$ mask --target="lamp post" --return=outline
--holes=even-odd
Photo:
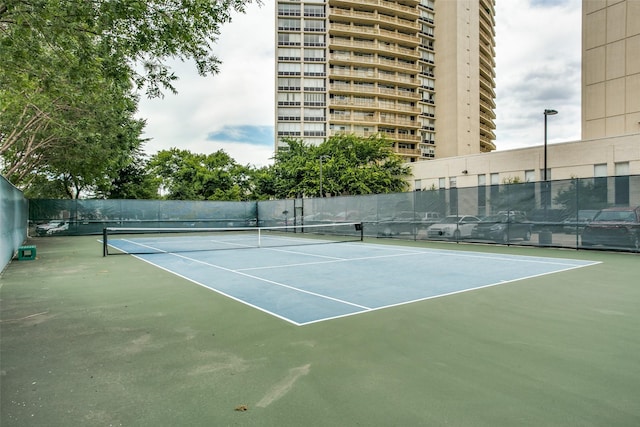
[[[545,109],[544,112],[544,160],[543,181],[548,181],[547,171],[548,167],[547,166],[547,116],[559,114],[557,110],[549,109]]]
[[[328,158],[331,156],[325,155],[321,155],[319,158],[319,168],[320,174],[319,178],[320,182],[319,181],[320,193],[320,197],[324,197],[323,192],[323,172],[322,174],[323,168],[323,160]]]
[[[550,189],[548,179],[547,150],[547,116],[559,114],[557,110],[549,109],[544,109],[544,158],[543,181],[544,189],[543,193],[544,203],[544,216],[545,226],[539,234],[539,244],[548,245],[552,244],[552,232],[547,228],[548,222],[548,209]]]

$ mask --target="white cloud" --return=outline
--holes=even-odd
[[[249,5],[246,14],[237,14],[231,23],[224,26],[214,52],[223,62],[220,74],[203,78],[198,75],[193,64],[176,62],[173,67],[180,79],[177,83],[178,95],[167,94],[164,99],[141,99],[139,117],[147,118],[146,137],[153,139],[145,146],[148,154],[175,146],[201,153],[208,153],[223,149],[241,164],[268,165],[273,154],[273,136],[257,141],[255,132],[248,132],[253,138],[224,138],[235,127],[274,127],[274,42],[274,3],[268,0],[261,7],[255,4]],[[580,140],[580,110],[581,0],[497,0],[496,5],[497,118],[496,143],[499,150],[538,145],[543,143],[543,112],[545,108],[557,109],[560,114],[549,118],[549,142]]]
[[[266,2],[263,6],[249,5],[246,14],[236,14],[232,22],[223,26],[220,37],[214,48],[214,53],[222,62],[220,73],[214,76],[200,77],[192,63],[172,62],[172,67],[179,79],[175,85],[178,95],[167,93],[163,99],[141,99],[138,116],[147,120],[144,138],[152,138],[144,147],[148,155],[167,148],[176,147],[200,153],[209,153],[223,149],[242,165],[247,163],[259,165],[268,164],[273,156],[273,134],[268,136],[269,141],[241,140],[226,141],[208,137],[213,133],[235,126],[273,126],[274,114],[274,12],[272,3]]]
[[[559,110],[559,115],[549,118],[549,142],[580,140],[581,64],[581,0],[532,2],[525,0],[496,1],[496,61],[497,65],[496,92],[497,96],[496,143],[499,150],[543,144],[544,129],[544,108]]]

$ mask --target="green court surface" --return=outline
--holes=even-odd
[[[103,257],[96,236],[37,238],[27,242],[37,246],[36,260],[12,261],[0,277],[0,426],[529,426],[640,426],[640,256],[633,254],[535,248],[402,242],[417,247],[595,261],[599,264],[523,280],[316,323],[299,327],[130,256]]]

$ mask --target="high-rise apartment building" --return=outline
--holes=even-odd
[[[583,0],[582,15],[583,24],[582,29],[582,139],[590,139],[640,133],[640,0]]]
[[[277,28],[276,111],[276,149],[285,145],[281,138],[295,138],[318,144],[328,137],[341,133],[351,133],[362,136],[381,134],[393,142],[393,150],[410,161],[494,151],[495,85],[494,0],[278,0],[276,11]]]

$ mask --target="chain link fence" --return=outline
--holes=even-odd
[[[239,227],[297,225],[343,222],[363,222],[366,237],[420,240],[442,240],[575,248],[588,247],[638,251],[640,232],[640,176],[609,177],[443,189],[390,194],[243,202],[128,200],[31,200],[29,206],[30,234],[40,236],[79,234],[99,234],[104,227],[119,226],[154,227]]]
[[[3,177],[0,177],[0,272],[7,265],[20,245],[26,240],[27,236],[28,202],[24,197],[22,192],[16,188]]]

